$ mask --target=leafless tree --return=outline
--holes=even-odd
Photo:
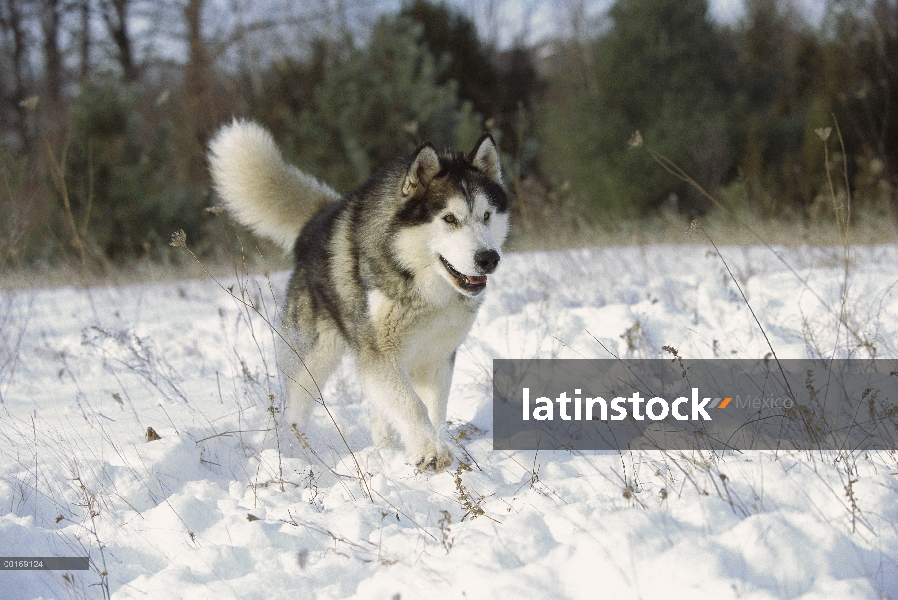
[[[128,19],[132,0],[100,0],[101,14],[117,50],[117,58],[123,73],[123,79],[127,82],[135,82],[138,78],[138,71],[134,55],[134,43],[128,25]]]
[[[30,138],[27,125],[27,108],[23,105],[27,92],[26,73],[28,57],[28,51],[25,20],[22,3],[17,0],[5,0],[2,6],[3,12],[0,21],[6,43],[10,49],[11,70],[12,74],[11,88],[7,96],[7,112],[15,123],[14,129],[17,133],[24,149],[28,150],[30,146]]]
[[[90,66],[92,39],[91,24],[92,12],[92,6],[90,0],[78,0],[78,10],[80,19],[79,34],[79,61],[78,80],[82,83],[86,81],[90,72]]]
[[[41,25],[43,40],[42,40],[44,64],[44,88],[46,92],[46,100],[55,105],[59,101],[63,78],[62,67],[62,56],[60,48],[60,33],[63,7],[61,0],[43,0],[41,8]]]

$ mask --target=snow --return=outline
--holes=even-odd
[[[898,598],[898,455],[891,453],[846,456],[833,453],[761,452],[679,455],[656,452],[503,452],[491,448],[491,359],[662,357],[668,345],[687,358],[759,358],[774,349],[778,357],[898,358],[898,246],[854,247],[847,276],[840,248],[721,248],[723,260],[708,245],[578,249],[564,252],[508,254],[494,277],[473,330],[459,352],[449,407],[450,432],[459,462],[442,474],[416,473],[400,450],[373,447],[363,398],[349,359],[323,389],[329,412],[318,406],[305,437],[274,432],[271,406],[281,393],[273,357],[273,335],[263,316],[272,319],[288,274],[208,280],[98,288],[29,289],[0,294],[0,548],[5,556],[90,556],[90,572],[1,571],[2,598],[299,598],[821,598]],[[252,302],[258,313],[232,298],[232,294]],[[148,426],[162,437],[148,443]]]

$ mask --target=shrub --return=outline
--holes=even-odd
[[[135,88],[108,79],[84,86],[76,101],[72,112],[70,141],[66,157],[66,187],[77,222],[86,224],[83,231],[88,242],[106,258],[116,260],[138,256],[165,246],[172,231],[184,228],[189,234],[197,232],[200,225],[200,199],[197,193],[181,187],[176,176],[177,160],[171,142],[171,125],[163,118],[154,126],[148,126],[140,110],[140,99]],[[61,202],[57,217],[62,219]]]

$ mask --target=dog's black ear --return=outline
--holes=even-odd
[[[435,147],[428,141],[423,143],[416,150],[411,165],[408,170],[402,188],[402,194],[405,196],[412,196],[426,189],[428,185],[435,175],[440,171],[441,167],[438,154]]]
[[[490,133],[485,132],[481,137],[468,157],[469,161],[478,169],[488,176],[492,180],[497,183],[502,184],[501,168],[499,154],[496,144]]]

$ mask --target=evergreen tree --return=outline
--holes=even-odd
[[[421,26],[421,40],[430,52],[443,66],[436,82],[442,84],[452,81],[457,82],[459,98],[472,102],[474,110],[487,117],[496,115],[501,109],[499,78],[491,60],[489,53],[480,40],[474,22],[466,16],[442,3],[432,3],[427,0],[415,0],[406,4],[400,12],[400,17],[404,17]]]
[[[890,208],[893,217],[898,218],[898,70],[896,60],[898,56],[898,0],[831,0],[827,26],[829,39],[826,52],[826,76],[827,99],[840,120],[849,157],[850,176],[859,200],[869,200],[879,208]]]
[[[735,67],[738,73],[739,89],[734,102],[734,123],[740,127],[739,152],[739,167],[747,198],[756,211],[771,216],[782,211],[785,206],[805,206],[813,201],[820,185],[825,182],[824,166],[820,158],[820,140],[813,130],[829,123],[828,115],[817,99],[825,80],[821,75],[823,58],[817,36],[795,10],[776,0],[749,0],[746,4],[746,15],[738,30],[739,59]]]
[[[421,28],[406,19],[382,17],[375,26],[365,47],[349,47],[344,58],[337,57],[325,64],[320,83],[312,91],[310,104],[296,112],[282,110],[280,117],[283,126],[274,129],[283,139],[290,158],[309,171],[340,190],[348,191],[366,180],[375,169],[382,167],[398,155],[410,152],[426,138],[436,144],[465,147],[476,142],[480,127],[469,103],[459,104],[456,82],[439,83],[441,67],[421,41]]]
[[[709,18],[707,0],[618,0],[609,11],[610,25],[594,44],[591,55],[593,66],[578,94],[548,105],[544,113],[552,163],[570,178],[597,211],[625,216],[644,214],[675,199],[680,210],[693,215],[708,209],[707,202],[691,188],[668,175],[644,152],[626,148],[626,143],[635,130],[641,131],[647,144],[675,162],[704,187],[713,191],[732,169],[732,134],[728,125],[728,106],[733,87],[727,68],[733,63],[733,48]]]

